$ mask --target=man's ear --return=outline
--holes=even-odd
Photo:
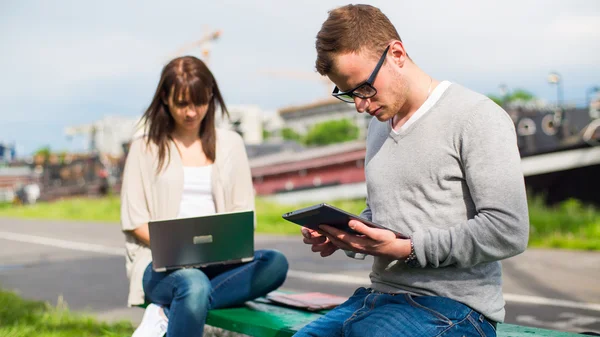
[[[394,63],[398,65],[398,66],[402,68],[405,64],[408,58],[408,56],[401,41],[395,40],[390,45],[390,52],[394,60]]]

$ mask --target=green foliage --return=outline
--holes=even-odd
[[[307,145],[325,145],[353,140],[357,139],[359,135],[359,129],[352,120],[346,119],[342,119],[338,120],[332,120],[316,124],[309,130],[304,139],[304,143]]]
[[[262,134],[263,140],[267,140],[271,137],[271,133],[268,131],[263,129]]]
[[[104,337],[131,336],[133,329],[130,322],[121,322],[113,324],[101,323],[90,317],[75,314],[70,312],[64,303],[59,303],[58,307],[53,307],[46,303],[24,300],[12,292],[0,290],[0,336],[7,337],[28,337],[32,336],[41,337]]]
[[[497,104],[497,105],[502,106],[503,102],[503,100],[500,96],[491,94],[488,94],[488,98],[489,98]]]
[[[295,141],[300,142],[302,138],[302,136],[292,129],[290,128],[283,128],[281,131],[281,135],[284,140],[291,140]]]
[[[516,101],[530,101],[534,99],[536,97],[531,93],[523,89],[516,89],[510,93],[508,99],[509,102]]]
[[[68,153],[65,151],[60,151],[62,152],[58,153],[58,157],[59,161],[60,164],[64,164]]]
[[[44,146],[46,147],[42,147],[35,151],[34,154],[36,156],[40,156],[44,158],[46,160],[50,157],[51,153],[51,150],[49,146]]]
[[[538,196],[530,199],[529,204],[530,226],[530,246],[541,247],[578,249],[587,250],[600,250],[600,211],[592,206],[586,205],[577,200],[572,199],[561,203],[553,207],[549,207],[544,204],[543,197]]]
[[[530,92],[526,90],[518,88],[508,93],[504,96],[500,96],[493,94],[486,95],[497,104],[502,106],[504,104],[519,101],[527,102],[535,99],[536,97]]]
[[[335,120],[327,121],[313,125],[309,131],[305,135],[301,135],[291,128],[285,128],[280,131],[283,139],[296,141],[303,144],[320,146],[343,142],[358,139],[360,131],[353,121],[349,119],[341,119]]]

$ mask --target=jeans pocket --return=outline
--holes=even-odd
[[[420,304],[414,300],[413,296],[409,294],[405,294],[405,298],[408,303],[412,306],[423,310],[427,312],[445,323],[449,325],[453,324],[452,320],[451,320],[444,315],[439,312],[435,310]]]
[[[488,320],[484,318],[484,316],[474,311],[472,311],[467,318],[467,319],[473,327],[481,337],[496,337],[496,331],[494,327]]]
[[[484,324],[490,329],[493,334],[488,334],[488,336],[493,336],[495,337],[497,332],[497,327],[493,325],[492,324],[491,322],[486,319],[482,324]]]

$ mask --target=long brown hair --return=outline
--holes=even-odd
[[[173,59],[163,68],[158,86],[151,103],[141,119],[146,126],[147,146],[152,142],[158,146],[158,163],[157,172],[163,168],[165,160],[170,161],[170,153],[168,142],[172,140],[171,135],[175,128],[175,121],[170,112],[167,103],[170,95],[177,97],[184,95],[188,96],[189,101],[195,105],[203,105],[208,103],[208,110],[201,124],[199,132],[203,150],[207,158],[214,162],[216,158],[216,140],[215,119],[216,105],[218,105],[224,117],[229,115],[215,78],[204,62],[193,56],[186,56]]]
[[[316,70],[322,75],[327,75],[333,68],[333,55],[354,52],[358,52],[364,48],[376,59],[380,58],[381,53],[392,40],[401,40],[397,31],[386,15],[377,8],[369,5],[346,5],[332,10],[318,33],[316,39],[316,49],[317,53]]]

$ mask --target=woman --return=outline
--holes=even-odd
[[[225,116],[227,111],[215,79],[204,63],[195,57],[186,56],[175,59],[164,67],[155,95],[143,118],[146,125],[146,137],[132,141],[126,162],[121,195],[121,224],[126,237],[127,271],[130,282],[129,306],[150,302],[143,319],[134,336],[161,336],[165,329],[168,337],[187,336],[202,336],[204,323],[209,309],[239,305],[276,289],[284,282],[288,267],[287,259],[279,252],[270,250],[256,250],[254,261],[244,264],[185,269],[157,273],[152,269],[149,242],[148,221],[197,216],[254,209],[254,198],[250,170],[243,141],[237,132],[215,129],[215,115],[218,106]]]

